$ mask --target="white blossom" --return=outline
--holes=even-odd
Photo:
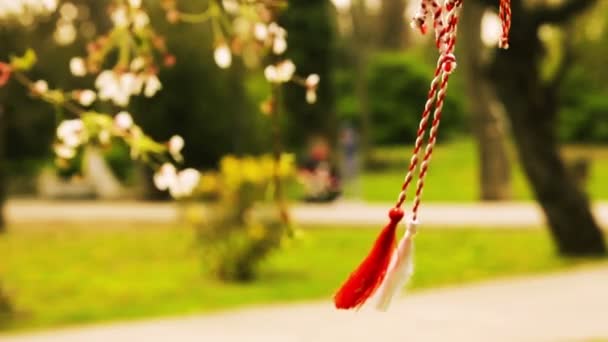
[[[35,82],[34,82],[32,86],[32,89],[35,93],[42,94],[47,92],[49,88],[47,82],[43,80],[39,80]]]
[[[53,37],[57,44],[62,45],[68,45],[73,43],[76,38],[77,33],[75,28],[72,22],[67,22],[62,20],[58,20],[56,28]]]
[[[147,14],[143,11],[139,11],[134,15],[133,20],[133,26],[135,30],[139,30],[143,29],[149,24],[150,20]]]
[[[495,46],[499,43],[502,33],[501,22],[499,17],[494,13],[488,10],[484,14],[481,21],[481,31],[480,29],[481,40],[484,45],[490,47]]]
[[[104,145],[108,145],[111,141],[111,135],[110,131],[104,129],[99,132],[98,137],[99,142]]]
[[[43,0],[41,1],[43,9],[49,12],[53,12],[56,10],[58,3],[57,5],[57,0]]]
[[[162,191],[168,190],[172,197],[179,198],[190,196],[199,183],[200,179],[200,174],[197,170],[190,168],[178,172],[173,164],[169,163],[164,163],[154,175],[153,178],[154,183],[157,188]]]
[[[238,1],[234,0],[222,0],[222,4],[224,9],[229,13],[234,14],[238,13],[240,7]]]
[[[291,60],[286,60],[281,62],[276,65],[270,65],[266,67],[264,73],[267,80],[272,83],[284,83],[289,81],[293,76],[295,72],[296,68],[294,64]]]
[[[169,153],[173,156],[177,156],[181,157],[181,152],[184,146],[185,146],[185,142],[183,138],[179,135],[175,135],[170,138],[170,139],[168,143],[168,149]]]
[[[60,158],[65,159],[70,159],[74,158],[76,154],[76,150],[63,144],[56,144],[53,149],[54,149],[55,154]]]
[[[285,52],[287,48],[287,42],[285,38],[286,37],[278,37],[274,39],[273,46],[273,53],[277,55],[279,55]]]
[[[254,28],[253,33],[255,38],[260,41],[266,41],[266,40],[268,36],[268,29],[266,25],[263,23],[259,22],[254,25]]]
[[[199,183],[200,179],[200,174],[196,169],[189,168],[179,172],[176,177],[175,181],[169,188],[170,195],[174,198],[180,198],[190,196],[192,195],[194,190]]]
[[[61,16],[61,18],[67,21],[72,21],[76,19],[78,15],[78,9],[73,3],[69,2],[66,2],[60,6],[59,12]]]
[[[138,56],[131,61],[130,66],[130,70],[133,72],[137,72],[141,70],[145,67],[145,60],[143,57],[139,56]]]
[[[287,34],[286,30],[274,22],[268,25],[268,32],[272,39],[271,44],[272,50],[274,54],[279,55],[285,52],[287,48],[287,43],[286,38]]]
[[[129,0],[129,5],[133,8],[140,8],[142,3],[142,0]]]
[[[118,6],[111,14],[111,19],[115,27],[120,28],[124,28],[128,26],[129,22],[127,10],[124,6]]]
[[[144,95],[147,97],[153,97],[162,87],[162,85],[159,79],[155,74],[151,74],[146,78],[145,82]]]
[[[61,122],[57,129],[56,134],[59,140],[66,146],[71,148],[75,148],[81,144],[83,140],[84,126],[83,122],[79,119],[74,119],[70,120],[65,120]]]
[[[31,17],[36,16],[46,15],[57,10],[57,0],[0,0],[0,19],[14,18],[23,19],[27,16]]]
[[[320,78],[318,74],[311,74],[306,78],[305,83],[306,87],[309,88],[316,88],[318,85],[320,81]]]
[[[141,88],[142,82],[138,78],[136,74],[127,72],[120,75],[118,79],[119,79],[119,85],[120,91],[130,94],[137,94],[141,93]]]
[[[69,68],[70,66],[70,71],[74,76],[81,77],[86,75],[87,71],[85,62],[83,58],[79,57],[73,57],[70,61]]]
[[[91,105],[91,104],[95,102],[97,95],[93,90],[86,89],[86,90],[79,91],[78,90],[76,99],[81,105],[87,107]]]
[[[134,122],[132,117],[131,114],[125,111],[122,111],[116,115],[114,119],[114,122],[117,128],[121,130],[125,131],[129,129],[133,126]]]
[[[349,10],[351,6],[351,0],[331,0],[331,1],[338,10],[342,12],[345,12]]]
[[[144,84],[144,76],[141,74],[137,74],[130,72],[118,74],[116,72],[109,70],[103,70],[98,76],[96,80],[95,85],[98,90],[98,95],[101,100],[109,100],[119,106],[126,107],[128,104],[132,95],[137,95],[141,94]]]
[[[273,22],[268,25],[268,30],[271,35],[279,37],[285,37],[286,35],[286,30],[279,25],[275,22]]]
[[[105,70],[100,73],[96,79],[95,86],[98,90],[100,100],[114,100],[114,99],[120,91],[119,82],[117,76],[113,71],[109,70]]]
[[[121,107],[127,107],[130,101],[130,96],[127,92],[121,91],[120,91],[114,95],[113,100],[114,104]]]
[[[214,53],[214,59],[216,63],[219,67],[224,69],[230,67],[230,66],[232,62],[232,55],[230,49],[227,44],[223,43],[221,43],[215,48]]]
[[[314,90],[309,90],[306,90],[306,99],[307,103],[312,104],[316,103],[317,99],[317,92]]]
[[[162,191],[168,190],[176,181],[177,175],[176,169],[174,165],[170,163],[164,163],[154,175],[153,178],[154,183],[157,188]]]
[[[316,103],[317,99],[317,90],[320,79],[319,75],[315,74],[312,74],[307,77],[305,81],[306,93],[306,99],[307,103],[312,104]]]

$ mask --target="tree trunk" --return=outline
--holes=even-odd
[[[492,86],[484,74],[483,48],[480,37],[481,20],[484,12],[484,7],[476,2],[470,2],[463,7],[462,16],[462,53],[465,70],[466,86],[472,118],[472,126],[477,145],[479,165],[480,200],[488,201],[507,200],[511,198],[511,167],[506,146],[506,130],[504,119],[504,114],[501,106],[497,100]]]
[[[6,161],[4,153],[5,140],[4,136],[5,117],[4,106],[0,105],[0,234],[6,233],[5,219],[4,215],[6,187],[5,177]],[[3,290],[1,279],[0,280],[0,329],[2,326],[3,322],[7,322],[12,313],[12,308],[8,297]]]
[[[292,58],[297,67],[297,73],[305,78],[308,74],[315,73],[321,75],[322,80],[317,91],[319,100],[313,105],[307,104],[305,100],[305,91],[300,85],[288,84],[284,87],[283,102],[285,106],[287,130],[285,136],[287,144],[301,149],[312,137],[322,137],[328,140],[332,147],[336,146],[337,138],[338,119],[336,113],[334,100],[332,72],[334,65],[335,31],[334,18],[331,14],[329,2],[322,0],[290,0],[286,11],[282,12],[280,20],[289,33],[289,48],[287,56]],[[310,37],[318,37],[321,39],[310,39]]]
[[[378,39],[379,47],[385,49],[396,50],[400,49],[405,45],[407,36],[406,21],[404,15],[406,4],[406,0],[383,0],[381,11],[379,18],[379,35]]]
[[[6,169],[5,146],[5,128],[6,118],[5,113],[4,106],[0,105],[0,234],[5,233],[6,231],[6,224],[4,212],[5,208],[6,192],[6,188],[7,184],[6,179]]]
[[[355,93],[358,101],[358,107],[360,118],[360,143],[362,162],[363,165],[367,165],[372,159],[371,120],[367,74],[368,61],[371,48],[371,38],[370,18],[366,15],[364,3],[358,1],[352,2],[351,13],[353,26],[349,46],[355,71],[354,82]]]
[[[588,199],[570,176],[559,154],[552,127],[543,123],[536,114],[547,109],[535,105],[532,99],[527,99],[527,108],[519,112],[513,112],[511,118],[521,162],[533,188],[536,196],[544,210],[554,238],[557,243],[560,253],[567,255],[597,255],[605,253],[605,247],[602,234],[590,211]]]
[[[539,66],[543,52],[543,46],[536,33],[540,22],[525,8],[520,0],[512,1],[513,20],[510,49],[506,51],[498,51],[491,67],[491,74],[499,94],[506,106],[520,159],[536,197],[543,209],[550,227],[551,232],[561,254],[571,256],[602,255],[606,250],[603,236],[590,210],[589,201],[570,176],[559,154],[555,130],[555,123],[558,109],[557,98],[557,86],[554,82],[546,83],[540,80]]]

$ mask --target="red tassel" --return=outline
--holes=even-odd
[[[398,224],[405,214],[401,208],[392,208],[389,213],[390,222],[382,230],[369,254],[338,291],[334,297],[334,302],[337,309],[348,309],[357,308],[364,304],[367,299],[371,297],[382,282],[385,276],[395,245],[396,229]]]

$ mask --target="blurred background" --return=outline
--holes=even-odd
[[[261,69],[247,68],[247,61],[237,57],[230,69],[221,71],[213,61],[214,37],[208,25],[169,24],[158,0],[143,1],[153,25],[177,60],[175,66],[159,73],[164,88],[155,98],[135,98],[129,108],[136,121],[155,139],[165,140],[177,133],[185,138],[185,165],[203,171],[201,196],[177,204],[153,187],[151,170],[131,160],[128,148],[119,144],[103,149],[90,149],[68,168],[56,168],[52,148],[57,120],[55,109],[34,99],[15,82],[0,89],[0,194],[4,206],[0,242],[0,330],[10,332],[98,322],[200,313],[254,305],[327,299],[366,254],[400,189],[437,59],[432,33],[422,36],[408,25],[419,4],[414,0],[289,0],[278,21],[288,31],[288,54],[301,74],[317,73],[321,78],[317,104],[307,105],[303,89],[286,84],[283,88],[281,138],[286,150],[296,156],[286,164],[283,175],[294,221],[292,229],[279,228],[265,204],[272,186],[267,165],[272,144],[271,123],[259,106],[271,92]],[[606,269],[604,237],[600,226],[608,226],[608,96],[608,66],[608,3],[600,0],[514,0],[510,50],[496,49],[501,29],[497,13],[498,1],[466,0],[462,11],[456,52],[458,67],[450,84],[436,149],[423,198],[423,222],[417,242],[416,271],[410,287],[415,291],[515,275],[533,274],[591,266]],[[106,10],[109,1],[60,0],[57,11],[44,16],[0,17],[1,61],[33,47],[40,59],[31,74],[64,89],[91,86],[93,77],[73,78],[69,72],[69,58],[82,55],[88,41],[110,26]],[[186,10],[199,11],[206,7],[206,0],[182,2]],[[114,112],[110,104],[99,104],[99,110]]]

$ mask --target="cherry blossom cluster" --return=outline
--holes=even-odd
[[[57,0],[0,0],[0,20],[16,20],[25,25],[31,24],[35,16],[47,15],[55,11],[58,5]]]
[[[131,97],[143,94],[147,97],[153,97],[162,87],[158,75],[157,55],[162,59],[162,63],[166,66],[172,66],[175,62],[175,57],[168,52],[163,38],[154,31],[150,24],[149,16],[142,7],[142,0],[130,0],[128,1],[115,1],[108,9],[113,26],[107,34],[102,35],[87,45],[87,57],[74,57],[70,62],[70,72],[77,77],[83,77],[90,73],[97,74],[95,85],[100,100],[109,101],[117,106],[124,107],[128,106]],[[118,56],[110,69],[100,70],[103,64],[108,62],[109,57],[113,52],[117,52]]]
[[[181,152],[185,144],[182,137],[175,135],[166,143],[156,142],[144,133],[134,122],[130,113],[119,109],[117,114],[99,112],[89,109],[97,100],[108,101],[118,107],[127,107],[131,97],[142,94],[148,97],[154,96],[162,87],[158,75],[159,58],[165,66],[172,66],[176,59],[167,52],[163,38],[151,28],[149,17],[142,7],[141,0],[116,0],[111,2],[108,11],[113,25],[111,31],[98,37],[87,45],[87,57],[73,57],[69,63],[70,72],[76,77],[94,76],[94,87],[69,91],[51,88],[46,80],[30,80],[26,75],[36,62],[37,58],[33,50],[29,50],[22,56],[11,58],[10,62],[0,62],[0,87],[12,78],[26,87],[32,95],[59,108],[73,117],[63,120],[57,128],[54,149],[59,166],[65,165],[79,153],[84,145],[91,144],[107,146],[117,139],[124,141],[130,148],[132,158],[146,163],[157,170],[154,179],[158,189],[169,191],[174,198],[190,196],[199,183],[199,172],[193,169],[178,170],[175,165],[184,161]],[[72,43],[76,33],[72,22],[77,18],[79,8],[70,2],[65,2],[60,6],[55,2],[53,6],[48,6],[49,13],[58,8],[59,12],[55,40],[59,43]],[[114,66],[104,70],[100,67],[110,64]],[[73,36],[69,31],[68,26],[73,29]],[[31,0],[23,3],[35,3]]]
[[[312,104],[317,101],[317,90],[320,79],[319,75],[313,74],[303,78],[296,75],[296,66],[291,59],[282,57],[288,48],[287,37],[287,31],[276,22],[275,17],[276,7],[284,3],[278,1],[214,0],[209,2],[209,6],[204,12],[195,14],[179,12],[177,0],[164,0],[162,4],[167,14],[167,19],[171,22],[203,22],[210,21],[215,39],[215,46],[213,56],[216,64],[221,68],[228,68],[232,65],[233,54],[241,56],[245,65],[251,67],[258,67],[262,61],[271,61],[264,69],[264,75],[269,84],[278,85],[292,81],[306,88],[306,101]],[[226,21],[232,25],[225,25]]]
[[[116,138],[124,141],[130,148],[132,158],[148,163],[155,169],[154,183],[161,190],[167,190],[175,198],[190,196],[198,185],[200,178],[198,171],[191,169],[180,170],[175,166],[183,161],[181,153],[185,143],[179,135],[164,143],[156,142],[146,135],[126,110],[116,109],[116,114],[96,112],[93,108],[100,100],[127,109],[132,97],[142,95],[150,98],[163,88],[158,76],[159,66],[171,67],[175,62],[175,57],[167,51],[164,39],[152,27],[141,0],[112,0],[107,9],[112,25],[109,31],[96,37],[89,42],[84,56],[73,57],[69,62],[69,70],[74,77],[91,78],[92,84],[89,89],[64,90],[51,88],[46,80],[30,80],[26,75],[36,61],[36,54],[30,50],[24,56],[11,59],[8,63],[0,62],[0,87],[12,77],[25,86],[33,96],[64,109],[73,116],[61,122],[57,128],[54,150],[60,166],[77,156],[85,144],[110,145]],[[241,56],[245,66],[256,67],[265,62],[269,63],[264,69],[264,75],[273,88],[287,82],[293,82],[306,88],[306,100],[310,103],[316,102],[319,76],[314,74],[303,77],[296,76],[296,64],[283,56],[287,49],[287,31],[274,20],[277,7],[282,5],[281,0],[212,0],[204,12],[195,14],[180,12],[175,0],[163,0],[161,4],[170,22],[199,22],[210,21],[215,36],[213,58],[220,69],[232,66],[233,54]],[[14,16],[27,11],[36,11],[50,14],[58,9],[59,14],[53,37],[59,45],[68,45],[75,41],[77,33],[74,23],[78,19],[80,7],[66,0],[60,7],[57,0],[24,0],[0,1],[0,20],[9,13]],[[276,106],[272,106],[267,113],[276,112]],[[277,103],[272,96],[268,102]]]

